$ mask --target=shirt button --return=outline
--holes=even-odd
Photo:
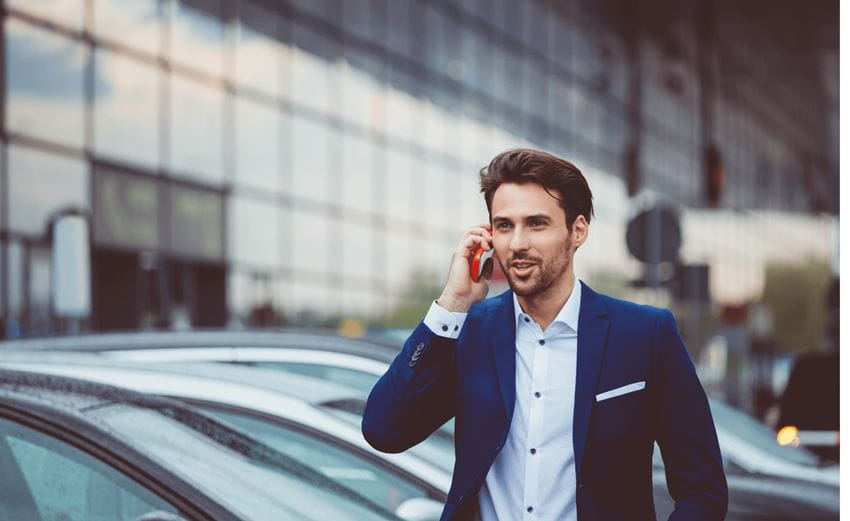
[[[533,508],[534,507],[530,506],[527,508],[527,512],[531,513],[532,511],[533,513]]]
[[[530,319],[528,317],[524,317],[524,319],[526,323],[530,322]]]
[[[535,392],[534,395],[536,398],[540,398],[541,394],[540,392]]]
[[[535,448],[531,448],[530,451],[531,454],[536,454],[536,452],[537,452]]]
[[[542,345],[546,344],[545,343],[545,340],[539,340],[539,344]]]
[[[447,325],[443,325],[442,328],[443,331],[447,331],[448,330],[448,326]]]

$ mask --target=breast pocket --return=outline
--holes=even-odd
[[[595,431],[603,443],[626,444],[639,438],[644,438],[648,432],[651,421],[646,382],[642,380],[608,388],[595,395],[594,413]]]

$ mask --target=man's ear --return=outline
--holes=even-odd
[[[573,222],[571,227],[572,243],[576,250],[586,241],[589,233],[589,225],[586,219],[583,215],[579,215]]]

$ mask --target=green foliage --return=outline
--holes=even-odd
[[[435,274],[428,272],[415,272],[411,277],[407,287],[402,290],[398,304],[388,311],[384,323],[385,327],[396,328],[411,328],[416,326],[425,316],[432,302],[439,297],[442,287]]]
[[[822,261],[811,260],[797,263],[778,263],[768,264],[766,271],[765,285],[762,301],[773,314],[774,335],[778,345],[783,351],[796,350],[807,350],[820,347],[823,342],[827,315],[825,300],[831,274],[828,264]]]

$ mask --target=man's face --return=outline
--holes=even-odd
[[[491,205],[493,245],[501,266],[513,291],[520,297],[534,297],[565,281],[571,264],[574,251],[586,238],[587,226],[583,216],[577,217],[571,233],[566,224],[566,216],[558,201],[541,186],[534,183],[519,184],[507,183],[500,186],[494,194]]]

